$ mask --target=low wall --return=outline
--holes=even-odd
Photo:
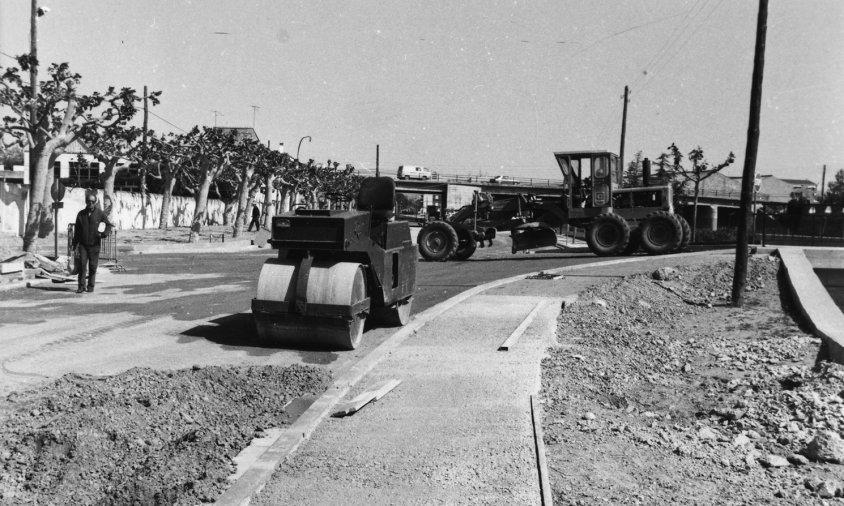
[[[112,217],[113,223],[118,230],[153,228],[159,227],[162,196],[157,194],[149,194],[146,205],[142,205],[140,193],[116,192]],[[27,192],[20,184],[0,182],[0,233],[22,235],[28,210]],[[58,230],[66,230],[69,223],[74,223],[77,212],[85,207],[85,190],[80,188],[68,188],[63,200],[64,208],[59,211]],[[193,219],[195,203],[193,197],[172,197],[167,226],[190,226]],[[215,199],[208,199],[208,208],[207,225],[219,225],[223,224],[224,203]],[[100,189],[97,193],[102,208],[104,193]]]

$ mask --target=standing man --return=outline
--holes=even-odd
[[[250,232],[254,223],[257,232],[260,230],[260,220],[261,212],[259,208],[256,204],[253,204],[252,213],[252,218],[247,231]]]
[[[86,207],[77,214],[72,245],[77,252],[79,261],[77,294],[94,291],[96,273],[100,250],[100,239],[109,235],[113,226],[97,204],[97,198],[96,193],[86,193]],[[86,287],[86,274],[87,276],[87,290]]]

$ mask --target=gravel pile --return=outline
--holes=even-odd
[[[211,367],[165,372],[137,368],[112,377],[68,375],[41,389],[11,394],[0,404],[0,504],[193,504],[212,501],[227,487],[227,478],[235,470],[232,459],[265,429],[289,424],[283,407],[295,397],[323,392],[331,379],[323,369],[295,365],[288,367]]]
[[[778,282],[779,261],[775,259],[751,258],[745,308],[729,307],[733,268],[731,263],[668,268],[601,286],[582,294],[579,302],[564,309],[559,326],[559,345],[543,361],[543,392],[545,403],[545,435],[557,503],[564,504],[593,504],[600,501],[635,504],[683,503],[708,504],[746,504],[750,503],[819,504],[835,496],[843,496],[844,446],[839,436],[844,424],[844,367],[828,363],[814,364],[820,341],[802,330],[790,315],[789,303]]]

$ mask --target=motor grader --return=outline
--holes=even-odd
[[[367,318],[391,325],[405,325],[409,319],[416,282],[416,250],[411,241],[409,225],[406,221],[394,221],[395,183],[390,177],[369,177],[362,181],[354,210],[299,209],[273,217],[269,242],[279,255],[264,262],[258,281],[257,296],[252,301],[253,318],[259,338],[267,342],[302,347],[353,349],[359,345]]]
[[[598,256],[630,255],[640,249],[651,255],[663,254],[683,249],[690,241],[691,229],[685,219],[674,213],[671,186],[650,186],[650,163],[645,164],[641,186],[629,188],[621,188],[622,168],[617,155],[607,151],[563,151],[553,153],[563,175],[563,196],[559,201],[543,202],[531,207],[536,220],[511,228],[512,253],[558,244],[556,228],[567,225],[585,229],[587,246]],[[443,241],[442,249],[453,248],[448,242]],[[427,258],[420,245],[420,252]]]

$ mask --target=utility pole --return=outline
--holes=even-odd
[[[29,128],[33,142],[36,137],[38,120],[37,111],[37,97],[39,92],[38,75],[37,48],[37,25],[38,9],[37,0],[31,0],[30,33],[30,80],[32,105],[30,111],[30,124]],[[30,156],[29,176],[31,181],[35,181],[35,166],[37,162],[36,157]],[[31,155],[33,146],[32,144],[29,148]],[[30,195],[30,202],[34,196]]]
[[[146,210],[147,198],[146,178],[147,172],[147,158],[148,148],[147,143],[148,121],[148,90],[147,85],[144,85],[143,92],[143,113],[142,136],[142,151],[141,164],[139,172],[139,181],[141,197],[142,213],[142,229],[146,228],[146,222],[147,214]]]
[[[627,112],[627,108],[629,92],[628,86],[625,86],[623,100],[624,100],[623,109],[623,114],[621,134],[619,156],[619,163],[623,171],[624,165],[624,154],[626,131]]]
[[[30,113],[30,117],[31,129],[35,130],[37,123],[37,115],[36,98],[39,92],[38,81],[37,44],[37,25],[38,9],[37,0],[31,0],[30,53],[30,73],[31,95],[33,103]],[[32,158],[31,165],[34,163],[34,158]]]
[[[754,63],[753,69],[748,130],[741,190],[740,213],[741,218],[738,225],[735,265],[732,292],[732,303],[734,307],[743,307],[746,282],[749,244],[748,235],[752,220],[751,203],[755,177],[755,169],[758,147],[764,61],[767,21],[768,0],[759,0],[759,9],[757,23]]]
[[[380,145],[376,145],[376,177],[380,177],[380,170],[379,166],[380,158]]]
[[[823,166],[822,176],[821,187],[820,198],[821,196],[821,201],[823,201],[825,188],[826,166],[826,163]]]
[[[223,115],[222,113],[216,110],[215,110],[210,111],[214,114],[214,128],[218,127],[217,126],[217,117]]]

